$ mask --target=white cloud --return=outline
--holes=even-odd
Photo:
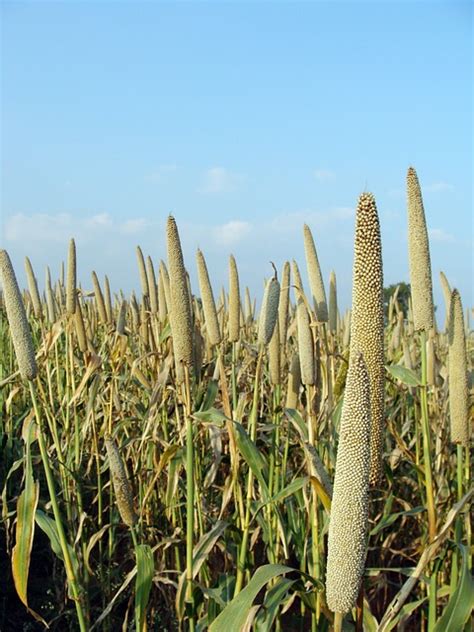
[[[105,232],[110,235],[119,234],[136,234],[145,228],[147,224],[146,220],[142,218],[134,218],[117,223],[109,213],[105,212],[85,217],[75,217],[68,213],[48,214],[36,214],[26,215],[21,213],[10,216],[5,221],[5,239],[9,242],[21,242],[26,244],[30,243],[34,245],[53,243],[67,243],[72,236],[83,243],[91,242],[98,237],[103,236]]]
[[[454,236],[447,232],[442,229],[436,228],[430,228],[428,231],[430,239],[434,241],[443,242],[454,242],[455,240]]]
[[[147,221],[143,218],[134,219],[128,220],[120,224],[119,229],[121,233],[126,234],[135,234],[141,232],[148,225]]]
[[[75,223],[74,217],[66,213],[60,213],[55,215],[43,214],[34,214],[29,216],[22,213],[18,213],[6,219],[4,224],[6,241],[15,242],[31,241],[44,242],[66,242],[71,236],[71,230]]]
[[[235,244],[240,241],[252,231],[252,225],[249,223],[244,221],[234,220],[222,225],[218,226],[213,229],[213,238],[218,245],[230,246]]]
[[[199,193],[213,194],[224,193],[235,191],[245,178],[242,174],[234,173],[223,167],[217,166],[207,170],[203,176],[201,184],[198,189]]]
[[[96,227],[104,227],[112,225],[112,220],[111,216],[107,213],[100,213],[89,218],[85,220],[85,224],[89,227],[93,228]]]
[[[270,222],[270,229],[279,232],[297,232],[302,230],[304,223],[308,224],[310,228],[318,230],[333,223],[346,223],[350,219],[352,224],[352,219],[355,214],[355,209],[351,207],[335,207],[330,209],[322,211],[309,209],[277,214]]]
[[[314,176],[318,181],[322,182],[331,181],[335,179],[336,175],[333,171],[326,169],[316,169],[314,172]]]
[[[443,181],[438,181],[425,186],[421,185],[422,191],[423,192],[435,193],[449,191],[455,190],[453,185]]]

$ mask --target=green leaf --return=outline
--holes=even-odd
[[[458,632],[462,630],[472,611],[474,604],[474,581],[470,573],[468,562],[469,558],[467,547],[463,545],[459,545],[462,555],[462,568],[459,582],[442,615],[434,627],[433,632]]]
[[[34,423],[30,423],[26,437],[25,487],[18,498],[17,507],[16,538],[12,554],[12,573],[17,594],[32,615],[38,620],[44,622],[40,616],[28,607],[27,588],[32,547],[34,535],[35,517],[39,496],[39,483],[33,479],[30,447],[34,429]]]
[[[287,566],[272,564],[259,567],[246,587],[233,599],[213,622],[210,626],[208,632],[241,632],[243,626],[252,607],[253,602],[260,590],[272,579],[283,574],[295,570]]]
[[[36,509],[35,520],[38,525],[49,538],[52,550],[57,556],[60,559],[64,562],[64,559],[58,534],[55,520],[39,509]],[[67,544],[71,561],[74,571],[74,575],[78,577],[78,562],[76,554],[73,548],[68,544]]]
[[[284,488],[265,502],[261,502],[257,504],[257,511],[258,511],[268,504],[273,504],[278,502],[294,494],[306,485],[310,480],[308,476],[304,477],[300,477],[295,479],[291,482]]]
[[[386,368],[389,373],[404,384],[413,387],[421,385],[421,381],[417,375],[414,371],[401,365],[394,364],[392,365],[387,365]]]
[[[199,410],[199,412],[203,412],[209,410],[214,404],[218,391],[218,381],[213,379],[209,381],[207,390],[204,398]]]
[[[146,610],[149,598],[154,572],[154,565],[152,549],[149,545],[138,545],[135,550],[136,557],[137,571],[135,586],[135,612],[136,628],[137,632],[143,632],[146,628]]]
[[[254,628],[256,632],[271,632],[273,624],[277,615],[281,603],[286,599],[288,591],[296,581],[285,578],[280,578],[275,586],[268,591],[261,609],[256,618]]]
[[[224,521],[218,521],[209,532],[205,534],[193,548],[193,560],[192,573],[194,579],[197,575],[202,565],[220,537],[229,524]],[[176,609],[181,617],[184,613],[184,604],[186,580],[186,572],[184,571],[180,576],[176,598]]]
[[[267,466],[265,461],[262,455],[250,438],[241,424],[237,422],[234,422],[234,426],[237,431],[236,435],[236,439],[239,450],[260,484],[264,501],[268,503],[269,497],[269,490],[263,473]]]
[[[393,524],[399,517],[403,516],[414,515],[423,511],[426,509],[424,506],[418,506],[408,510],[394,513],[383,517],[377,525],[371,530],[370,535],[373,536],[375,535],[385,528]]]

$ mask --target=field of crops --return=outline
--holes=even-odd
[[[239,286],[238,261],[229,256],[229,284],[214,295],[203,252],[196,255],[199,287],[191,287],[187,270],[195,263],[183,260],[177,222],[170,216],[167,221],[167,252],[159,262],[136,251],[141,291],[128,297],[92,272],[90,284],[77,284],[76,269],[90,273],[71,239],[66,264],[57,280],[47,270],[44,294],[38,291],[33,262],[25,260],[28,288],[20,292],[8,253],[0,250],[0,410],[2,519],[0,525],[0,628],[3,632],[34,630],[119,630],[241,632],[353,630],[455,632],[469,629],[474,590],[471,575],[471,435],[474,334],[469,326],[470,309],[430,258],[424,209],[416,172],[411,167],[407,174],[408,250],[411,296],[403,298],[397,288],[384,303],[383,254],[376,200],[366,192],[357,200],[351,311],[339,313],[335,274],[325,288],[310,227],[302,227],[301,254],[278,271],[269,267],[262,298]],[[435,323],[432,283],[442,284],[447,318]]]

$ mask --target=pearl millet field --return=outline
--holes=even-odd
[[[44,292],[39,292],[34,261],[25,260],[28,288],[20,289],[7,251],[0,250],[0,484],[2,512],[0,526],[0,630],[5,631],[173,631],[208,632],[391,631],[459,632],[470,629],[474,591],[471,570],[472,539],[470,509],[473,498],[471,448],[474,336],[468,321],[473,312],[430,256],[422,191],[414,168],[407,172],[408,251],[398,255],[409,261],[410,279],[384,290],[383,253],[376,199],[366,191],[356,200],[351,310],[338,311],[336,275],[323,280],[317,254],[317,234],[302,226],[300,255],[280,269],[268,267],[263,296],[254,297],[239,282],[239,262],[230,254],[228,287],[214,287],[201,250],[194,261],[182,259],[178,218],[167,217],[167,252],[153,260],[136,248],[140,291],[128,296],[88,269],[73,239],[63,247],[66,263],[57,279],[47,268]],[[432,287],[441,283],[447,317],[436,322]],[[187,269],[197,266],[199,287],[191,287]],[[76,264],[89,283],[77,284]]]

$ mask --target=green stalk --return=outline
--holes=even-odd
[[[436,518],[432,475],[431,450],[430,429],[428,416],[427,393],[427,370],[426,347],[426,333],[424,329],[420,333],[421,359],[421,384],[420,388],[421,410],[421,416],[423,439],[423,457],[425,478],[426,500],[428,514],[429,536],[429,540],[432,542],[436,535]]]
[[[189,619],[189,631],[193,632],[195,628],[194,611],[193,586],[193,543],[194,521],[194,459],[193,428],[191,414],[189,375],[188,367],[185,364],[184,369],[185,378],[184,387],[184,394],[186,433],[186,491],[187,495],[186,502],[186,601],[188,605]]]
[[[243,584],[244,574],[247,556],[247,552],[249,536],[250,518],[251,503],[253,490],[253,471],[249,468],[248,474],[246,504],[241,545],[238,559],[236,581],[234,593],[234,597],[241,591]],[[249,422],[250,438],[254,443],[256,439],[256,426],[260,383],[260,376],[264,350],[263,346],[259,352],[257,363],[254,385],[253,400],[251,414]]]
[[[75,603],[78,621],[81,632],[86,632],[87,629],[85,616],[82,607],[80,591],[75,574],[64,530],[57,500],[53,477],[49,462],[43,431],[43,427],[36,398],[35,388],[30,380],[29,387],[38,426],[38,440],[49,493],[59,540],[63,557],[67,577]]]

